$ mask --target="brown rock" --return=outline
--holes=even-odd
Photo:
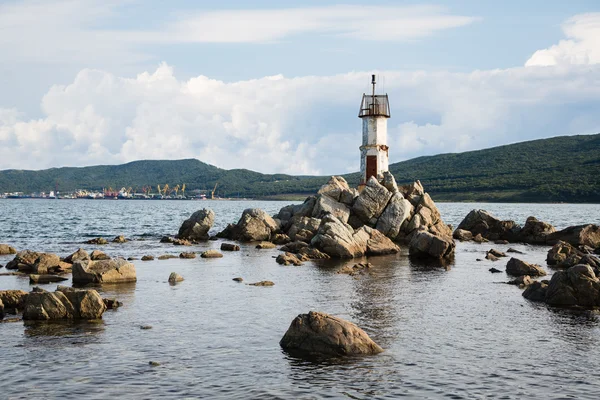
[[[273,237],[272,242],[277,245],[283,245],[289,243],[291,240],[289,236],[288,235],[279,233],[280,234],[275,234]]]
[[[555,244],[560,240],[575,246],[585,245],[594,248],[600,247],[600,226],[593,224],[572,226],[557,232],[548,235],[547,240],[548,244]]]
[[[141,260],[144,261],[150,261],[154,260],[154,256],[152,255],[145,255],[141,257]]]
[[[106,254],[103,252],[99,250],[93,250],[91,254],[90,255],[90,259],[94,261],[103,260],[107,260],[111,258]]]
[[[73,283],[87,284],[88,283],[117,283],[134,282],[137,280],[136,275],[135,266],[127,261],[120,259],[110,259],[112,260],[89,261],[76,261],[73,265]]]
[[[473,240],[473,234],[469,231],[462,229],[456,229],[453,234],[453,237],[458,240],[463,241],[468,241]]]
[[[65,256],[64,262],[72,264],[76,261],[90,260],[90,256],[89,255],[84,249],[80,248],[77,251],[66,257]]]
[[[324,259],[328,259],[331,257],[315,248],[309,247],[302,247],[298,252],[300,255],[311,260]]]
[[[196,258],[196,253],[192,252],[182,252],[181,254],[180,252],[179,258],[184,259],[192,259]]]
[[[84,243],[89,244],[100,245],[104,245],[108,244],[108,241],[106,239],[99,237],[101,238],[94,238],[87,241]]]
[[[240,246],[235,244],[226,243],[222,243],[220,249],[223,251],[238,251],[240,250]]]
[[[35,252],[28,250],[24,250],[18,252],[13,260],[7,263],[5,267],[8,270],[21,270],[29,272],[33,270],[33,266],[38,258],[42,253]]]
[[[6,312],[16,313],[16,310],[23,310],[24,306],[25,299],[28,294],[27,292],[20,290],[0,290],[0,300],[4,305]]]
[[[128,242],[128,240],[122,235],[120,235],[116,237],[111,241],[114,243],[120,243],[120,244]]]
[[[280,342],[280,346],[287,352],[305,354],[311,356],[339,356],[370,355],[379,353],[384,350],[370,339],[366,332],[349,322],[337,317],[320,312],[311,312],[307,314],[300,314],[293,321]]]
[[[15,248],[6,244],[0,244],[0,255],[4,255],[17,254],[17,252]]]
[[[46,284],[65,281],[69,279],[62,277],[59,276],[45,274],[39,275],[35,274],[31,274],[30,276],[29,274],[30,284]]]
[[[372,264],[368,263],[356,263],[358,264],[344,266],[335,273],[340,274],[347,274],[351,276],[362,275],[367,274],[370,270],[372,268]]]
[[[203,209],[195,212],[188,219],[183,222],[179,230],[178,235],[179,239],[200,240],[209,240],[209,235],[208,233],[214,222],[215,215],[213,210]]]
[[[212,249],[210,250],[204,251],[201,255],[202,258],[222,258],[223,256],[223,254],[222,254],[216,250]]]
[[[172,272],[169,277],[168,280],[168,282],[172,284],[184,281],[184,278],[180,275],[178,273]]]
[[[274,286],[274,283],[271,281],[259,281],[261,282],[251,283],[248,285],[252,286]]]
[[[511,258],[508,262],[506,268],[506,273],[510,275],[517,276],[527,275],[532,276],[545,276],[546,273],[541,266],[535,264],[531,264],[515,258]]]
[[[158,260],[165,260],[169,259],[178,258],[178,256],[170,254],[164,254],[166,255],[157,256]]]
[[[528,286],[527,286],[525,290],[522,294],[525,298],[531,301],[541,302],[545,301],[546,296],[548,288],[548,281],[535,281]]]
[[[302,264],[301,260],[297,258],[294,254],[286,252],[286,253],[278,255],[276,259],[276,263],[283,265],[290,265],[301,266]]]

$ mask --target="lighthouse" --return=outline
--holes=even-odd
[[[371,176],[375,176],[377,179],[382,178],[382,173],[388,170],[387,122],[390,117],[390,111],[388,98],[387,94],[376,94],[376,77],[372,74],[372,94],[363,94],[358,117],[362,119],[362,145],[360,146],[361,158],[360,170],[361,174],[361,182],[359,188],[364,186]]]

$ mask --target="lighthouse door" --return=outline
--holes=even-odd
[[[366,181],[368,181],[369,180],[371,176],[375,176],[377,179],[377,156],[367,156],[366,171]]]

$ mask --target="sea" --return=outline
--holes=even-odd
[[[484,253],[492,248],[505,252],[510,246],[525,253],[517,257],[544,266],[550,276],[554,271],[545,265],[548,246],[457,243],[455,260],[446,267],[410,259],[404,246],[399,254],[346,261],[309,261],[300,266],[280,266],[274,261],[279,249],[259,250],[248,244],[220,259],[183,259],[136,261],[137,283],[98,287],[101,296],[116,298],[124,304],[120,309],[106,311],[101,321],[44,323],[18,320],[0,323],[0,399],[324,399],[386,399],[409,398],[452,399],[496,398],[501,399],[600,399],[600,320],[596,312],[556,309],[524,299],[520,288],[505,283],[511,278],[502,273],[490,274],[489,267],[504,270],[507,259],[487,261]],[[212,234],[237,221],[245,208],[260,208],[273,215],[287,202],[261,201],[177,201],[0,199],[0,241],[15,247],[67,255],[81,247],[89,251],[99,248],[111,256],[136,257],[220,248],[221,239],[183,248],[160,242],[162,236],[175,235],[182,222],[198,209],[209,208],[217,214]],[[313,309],[348,319],[362,328],[386,351],[376,356],[322,360],[304,360],[287,355],[278,344],[294,318]],[[485,209],[500,218],[523,222],[532,215],[561,229],[570,225],[599,222],[600,205],[437,203],[445,222],[457,226],[471,209]],[[356,278],[335,272],[342,266],[361,261],[373,263],[372,273]],[[33,289],[26,276],[0,276],[0,289]],[[82,243],[97,236],[110,240],[120,234],[130,239],[128,243],[93,246]],[[170,272],[178,272],[186,280],[172,287],[167,281]],[[274,281],[273,287],[257,287],[246,284],[263,280]],[[5,265],[14,256],[0,256],[0,264]],[[57,284],[42,286],[53,291]],[[242,276],[242,284],[231,280]]]

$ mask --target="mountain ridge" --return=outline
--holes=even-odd
[[[389,169],[401,185],[419,179],[436,200],[462,201],[551,202],[600,202],[600,134],[588,135],[561,136],[522,142],[460,153],[447,153],[430,156],[423,156],[389,165]],[[104,188],[137,187],[163,185],[167,183],[172,186],[185,183],[188,189],[212,190],[218,181],[218,193],[223,197],[277,198],[283,196],[305,196],[315,192],[330,176],[298,176],[283,174],[264,174],[246,169],[225,170],[195,159],[177,160],[140,160],[118,165],[102,165],[82,167],[64,167],[33,171],[12,169],[0,171],[0,193],[11,192],[23,192],[27,193],[54,190],[57,186],[59,191],[67,192],[79,189],[90,190],[100,190]],[[343,174],[351,185],[358,185],[359,173]]]

